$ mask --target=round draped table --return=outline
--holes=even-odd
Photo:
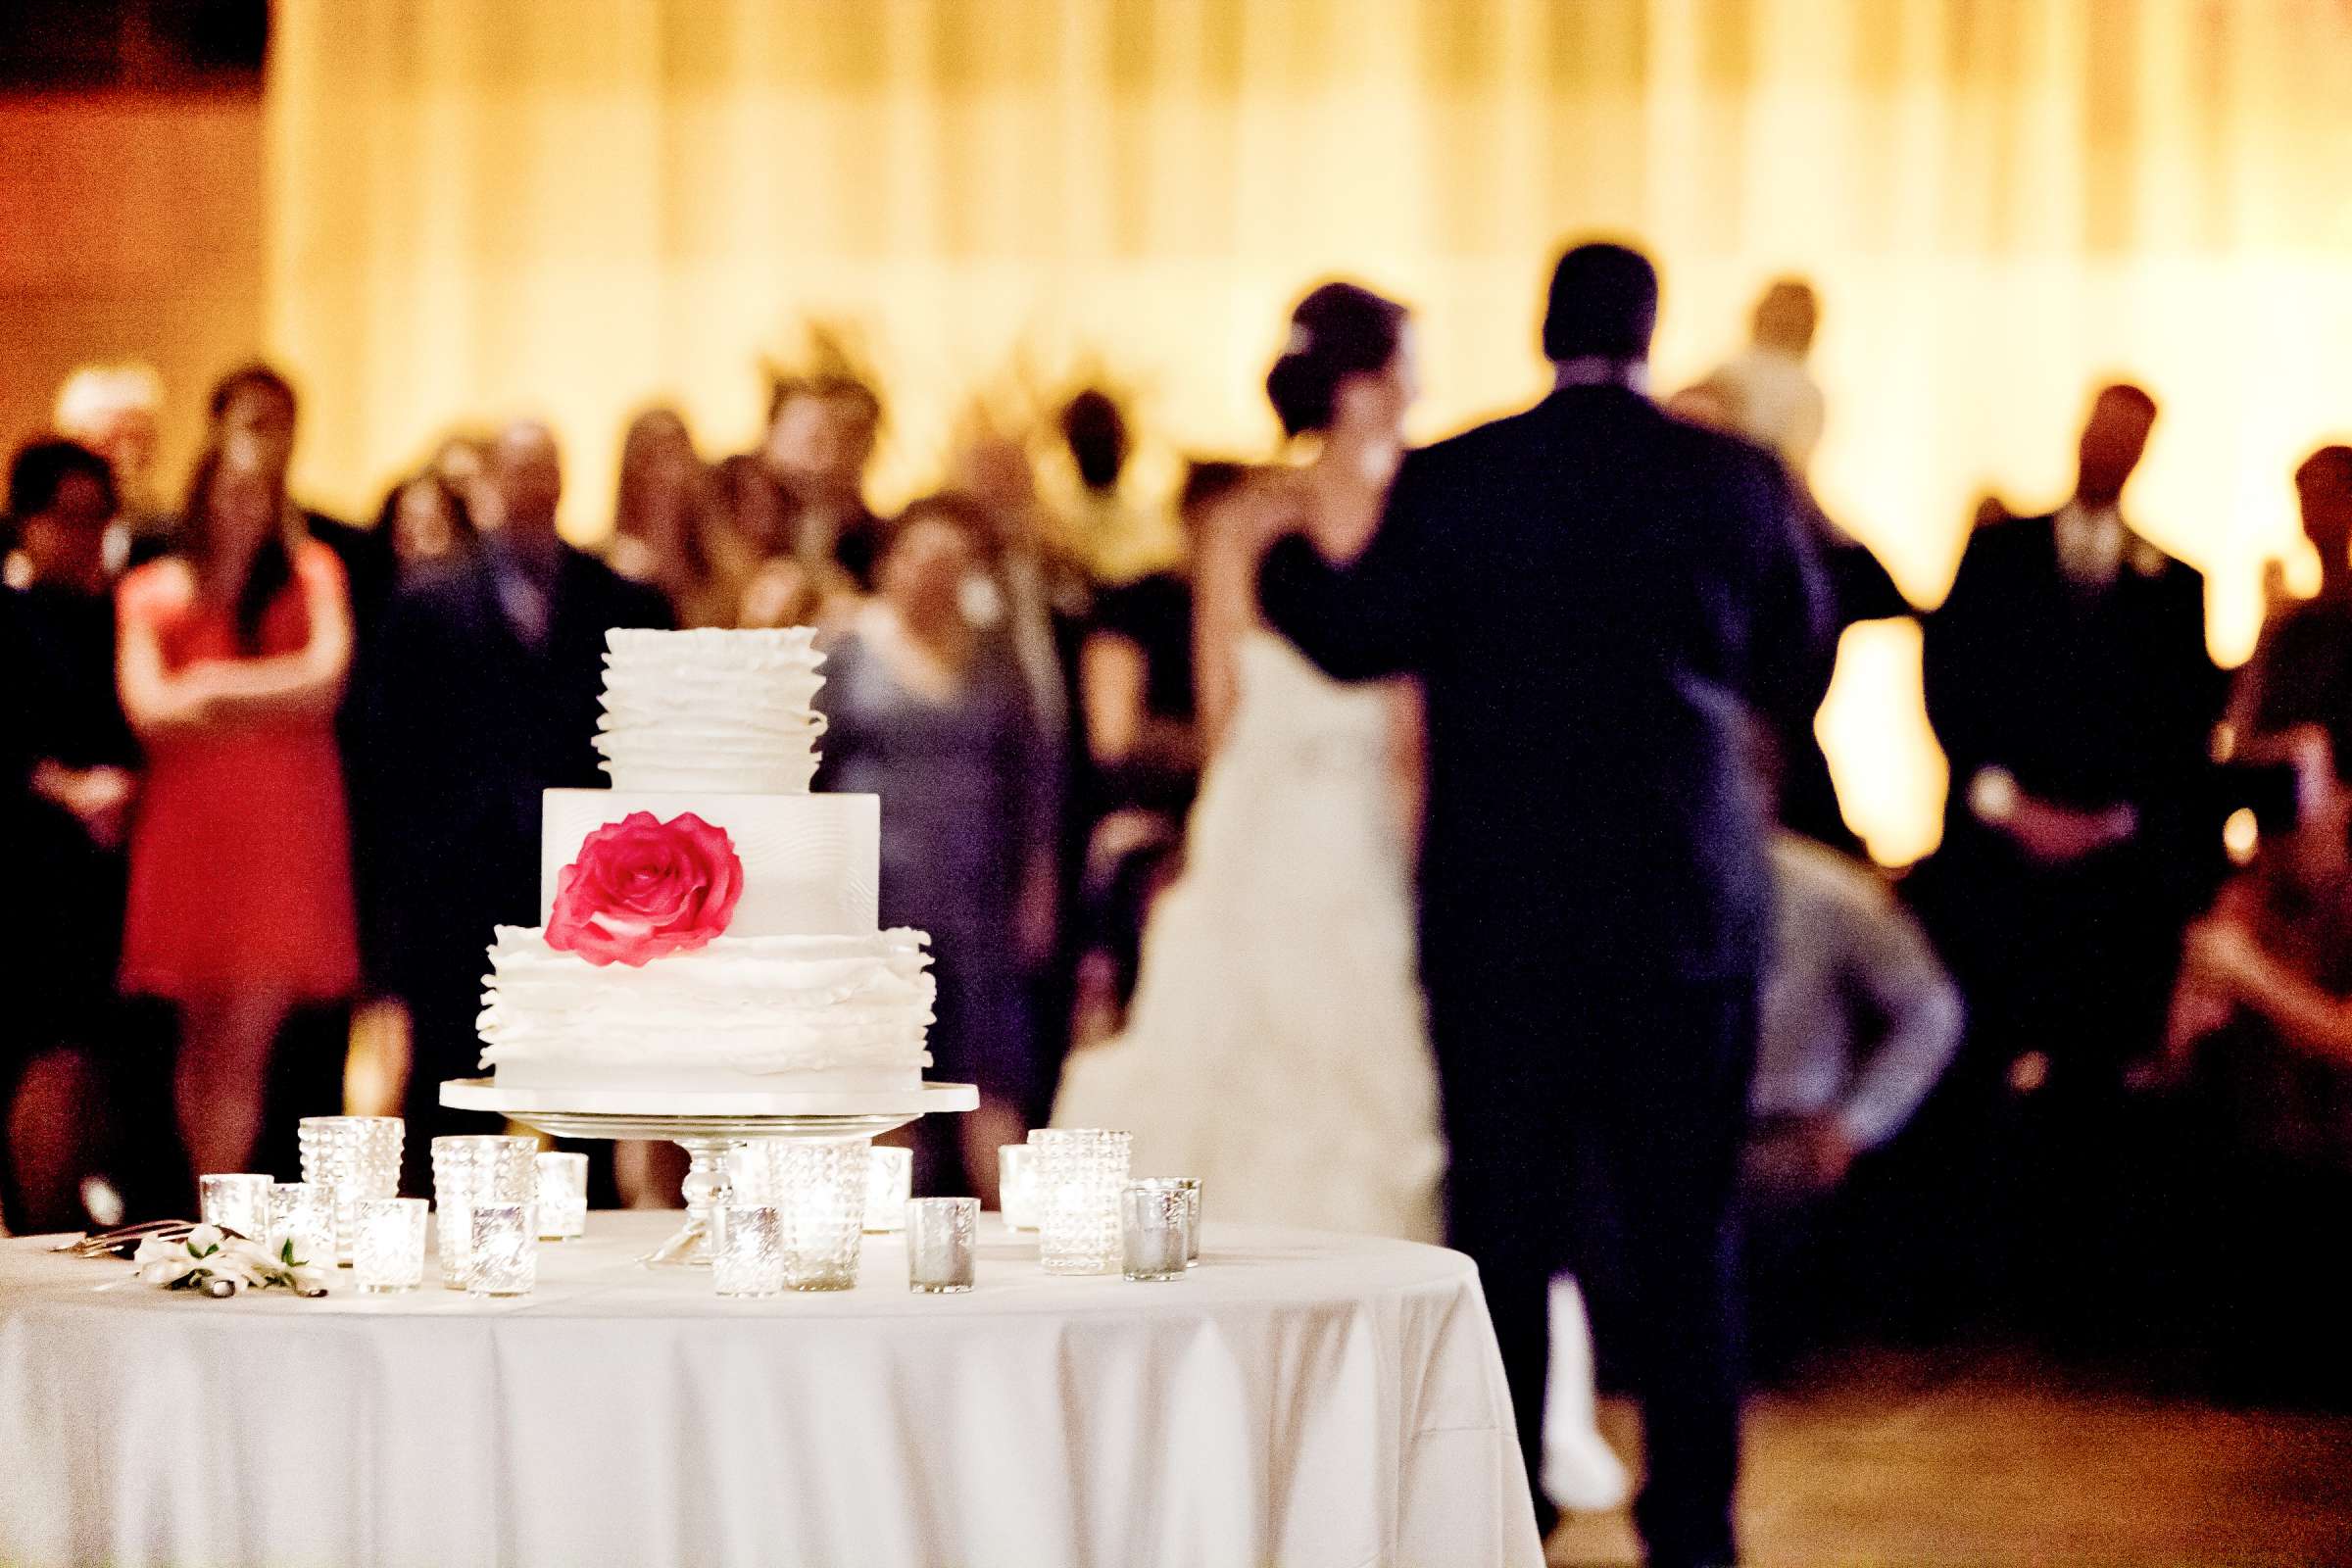
[[[1409,1244],[1209,1223],[1202,1265],[1179,1283],[1045,1276],[1033,1243],[985,1218],[977,1289],[959,1298],[910,1296],[898,1239],[868,1237],[857,1291],[746,1301],[716,1299],[707,1273],[642,1270],[632,1261],[675,1222],[665,1213],[597,1213],[586,1240],[542,1247],[539,1289],[528,1298],[481,1302],[434,1285],[397,1298],[360,1297],[345,1270],[324,1301],[257,1294],[220,1301],[135,1284],[125,1263],[54,1256],[40,1240],[0,1241],[0,1563],[42,1564],[749,1564],[1068,1568],[1469,1564],[1539,1568],[1542,1560],[1497,1351],[1472,1264],[1457,1253]]]

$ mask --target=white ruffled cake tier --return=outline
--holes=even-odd
[[[479,1023],[483,1061],[505,1086],[651,1087],[681,1091],[756,1088],[888,1090],[914,1086],[929,1061],[926,1044],[935,994],[923,933],[902,929],[863,936],[718,937],[700,950],[658,957],[641,967],[592,964],[575,954],[550,949],[540,928],[499,927]]]
[[[797,794],[807,791],[817,762],[816,743],[825,725],[812,704],[822,683],[812,628],[760,631],[700,630],[677,632],[614,629],[609,632],[602,718],[594,742],[616,790]]]

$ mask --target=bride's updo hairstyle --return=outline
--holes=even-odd
[[[1404,306],[1354,284],[1335,281],[1320,285],[1305,296],[1292,313],[1289,341],[1266,376],[1266,393],[1288,436],[1327,430],[1334,421],[1339,390],[1348,377],[1384,371],[1397,354],[1407,315]]]

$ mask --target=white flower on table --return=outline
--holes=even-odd
[[[198,1290],[215,1297],[230,1296],[246,1289],[285,1288],[305,1297],[324,1296],[329,1278],[326,1267],[298,1254],[299,1243],[292,1236],[281,1240],[275,1251],[259,1243],[227,1235],[215,1226],[199,1224],[177,1242],[151,1237],[142,1242],[132,1257],[140,1281],[166,1289]]]

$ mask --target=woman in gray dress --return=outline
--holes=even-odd
[[[1023,1111],[1039,1073],[1024,974],[1050,951],[1053,932],[1054,847],[1061,763],[1035,720],[1016,663],[963,611],[965,585],[982,569],[990,521],[975,502],[948,493],[913,503],[890,530],[875,561],[875,594],[831,646],[819,704],[829,722],[817,787],[881,797],[881,916],[885,926],[910,925],[930,932],[939,996],[931,1040],[934,1080],[976,1083],[982,1098],[978,1112],[917,1123],[918,1149],[932,1192],[962,1186],[995,1201],[995,1148],[1023,1137]]]

